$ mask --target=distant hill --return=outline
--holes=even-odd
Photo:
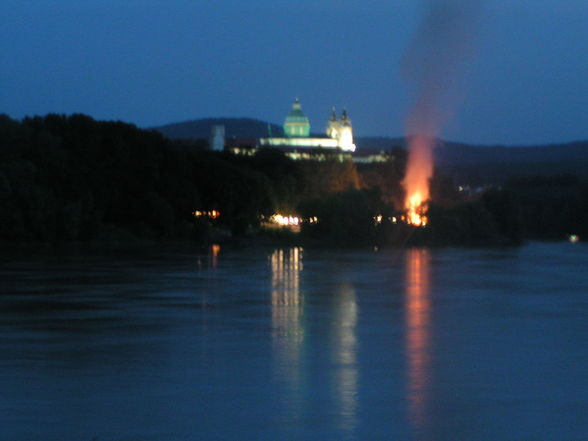
[[[547,176],[570,173],[583,177],[588,177],[588,141],[580,141],[567,143],[536,146],[504,146],[500,145],[488,146],[472,145],[447,141],[439,140],[434,151],[436,166],[459,181],[474,184],[494,183],[503,181],[514,175],[522,176],[541,175]],[[406,138],[372,137],[357,137],[356,142],[358,149],[366,148],[373,149],[388,149],[392,146],[406,148]]]
[[[527,162],[531,159],[537,162],[553,162],[575,160],[588,160],[588,141],[580,141],[567,143],[536,146],[481,146],[442,141],[439,147],[436,151],[436,160],[439,165],[464,165],[473,164],[481,162],[488,163],[523,163]]]
[[[270,129],[272,136],[283,136],[283,129],[279,125],[249,118],[207,118],[169,124],[151,128],[172,139],[199,139],[208,138],[211,132],[211,127],[215,125],[225,125],[225,132],[227,137],[250,138],[256,138],[267,137]]]
[[[530,176],[537,175],[550,176],[570,173],[582,177],[588,177],[588,140],[568,143],[537,146],[512,147],[506,146],[478,146],[448,142],[442,142],[435,151],[435,157],[436,165],[446,173],[463,182],[478,184],[500,182],[512,176]]]
[[[514,175],[552,175],[566,173],[571,173],[588,178],[588,141],[581,141],[559,144],[532,146],[475,145],[439,140],[435,152],[436,166],[461,182],[476,183],[498,182]],[[283,128],[279,125],[249,118],[207,118],[170,124],[151,128],[173,139],[197,139],[208,138],[212,125],[224,125],[227,138],[259,138],[268,136],[270,129],[273,136],[283,136]],[[406,147],[406,139],[402,137],[357,136],[355,142],[359,150],[389,150],[393,147]]]

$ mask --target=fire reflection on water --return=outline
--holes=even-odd
[[[409,417],[417,430],[424,428],[427,417],[428,395],[428,388],[430,380],[430,345],[431,335],[430,323],[431,319],[430,290],[430,255],[428,249],[409,249],[406,254],[406,344],[408,364],[407,368]]]
[[[218,258],[221,248],[222,247],[218,244],[212,244],[210,248],[210,266],[215,270],[218,266]]]

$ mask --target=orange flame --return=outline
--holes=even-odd
[[[409,154],[406,172],[403,184],[406,193],[405,200],[405,208],[407,212],[407,223],[417,226],[424,226],[427,224],[426,209],[426,204],[430,198],[429,181],[433,172],[433,157],[432,152],[434,141],[432,137],[425,135],[416,135],[410,138]]]

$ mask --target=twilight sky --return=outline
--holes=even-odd
[[[206,117],[250,117],[281,123],[294,97],[298,95],[315,131],[323,131],[331,106],[347,106],[356,134],[402,136],[411,102],[411,80],[401,68],[423,13],[423,0],[4,0],[0,4],[0,112],[16,118],[34,114],[83,112],[99,119],[118,119],[146,126]],[[440,132],[445,139],[474,143],[533,144],[588,139],[588,0],[479,0],[482,7],[472,33],[475,37],[458,86],[452,89],[451,119]]]

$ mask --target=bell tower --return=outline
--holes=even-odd
[[[327,124],[326,133],[326,135],[330,138],[336,139],[337,137],[339,125],[335,107],[333,106],[330,119],[329,120]]]
[[[353,151],[355,150],[355,146],[353,142],[353,133],[351,119],[348,117],[346,109],[344,107],[339,125],[339,129],[337,137],[338,141],[338,145],[342,150],[349,151],[347,150]]]

